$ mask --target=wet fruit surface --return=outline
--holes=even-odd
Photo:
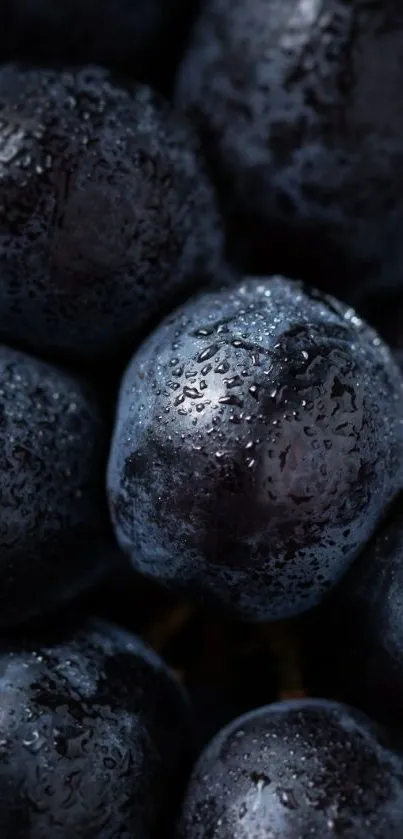
[[[327,638],[326,645],[318,642],[310,645],[315,661],[314,670],[310,669],[318,690],[324,690],[318,683],[317,673],[322,673],[323,679],[337,684],[345,697],[352,703],[363,708],[374,717],[388,725],[400,729],[403,710],[403,530],[402,498],[399,496],[390,514],[371,542],[366,546],[357,562],[345,577],[333,597],[326,605],[322,618],[323,638]]]
[[[384,735],[376,729],[368,719],[346,706],[323,701],[301,700],[271,705],[236,720],[216,737],[200,758],[189,786],[178,836],[182,839],[281,839],[332,839],[336,836],[345,839],[400,839],[403,814],[403,761],[389,750]]]
[[[266,273],[279,272],[302,278],[344,297],[360,299],[363,282],[387,291],[401,283],[401,240],[402,214],[400,174],[403,154],[401,97],[403,21],[401,5],[393,0],[351,0],[269,0],[207,0],[194,32],[188,52],[178,77],[177,102],[185,108],[201,132],[229,222],[231,244],[247,272]]]
[[[0,725],[0,813],[3,835],[15,839],[72,839],[79,836],[83,839],[149,839],[160,836],[162,805],[165,824],[175,793],[175,783],[180,777],[188,747],[188,710],[182,692],[161,660],[138,639],[107,624],[92,622],[78,628],[54,632],[52,638],[22,640],[0,647],[0,698],[2,710]]]
[[[107,435],[97,403],[89,386],[61,369],[25,354],[0,345],[0,626],[19,622],[77,594],[103,576],[108,568],[119,563],[107,516],[106,501],[102,484],[107,451]]]
[[[233,289],[195,299],[162,324],[133,357],[122,384],[109,464],[108,493],[117,536],[138,570],[223,605],[244,618],[257,620],[289,617],[315,605],[343,573],[373,531],[386,506],[402,485],[402,380],[390,354],[378,337],[344,306],[279,278],[246,281]]]
[[[215,275],[221,267],[221,232],[211,187],[199,162],[197,144],[184,121],[172,114],[169,106],[148,88],[132,85],[130,90],[115,86],[110,76],[96,67],[70,72],[24,70],[12,65],[0,69],[0,335],[3,340],[33,347],[37,351],[87,359],[106,354],[128,344],[130,349],[136,345],[140,331],[168,308]]]

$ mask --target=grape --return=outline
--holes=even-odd
[[[206,0],[178,78],[176,100],[193,119],[201,134],[228,218],[232,244],[247,273],[285,273],[324,287],[341,297],[360,296],[361,286],[402,287],[401,272],[402,257],[401,230],[403,223],[400,176],[403,147],[403,114],[401,106],[403,23],[402,6],[394,0],[323,0]]]
[[[197,147],[186,124],[173,114],[168,105],[148,88],[136,85],[130,90],[116,87],[106,72],[93,68],[67,72],[23,70],[11,65],[0,70],[0,335],[4,341],[42,352],[89,359],[115,351],[127,342],[131,350],[138,340],[138,333],[176,301],[213,277],[221,266],[221,230],[210,185],[199,162]]]
[[[16,623],[70,598],[97,580],[119,562],[108,518],[103,482],[108,440],[96,401],[89,387],[61,369],[2,345],[0,352],[0,625]]]
[[[389,351],[371,329],[341,303],[281,278],[248,279],[231,289],[199,296],[172,315],[147,339],[131,361],[122,383],[108,469],[109,504],[118,540],[137,570],[251,621],[291,617],[317,604],[342,575],[374,531],[388,504],[403,485],[403,382]]]
[[[2,839],[125,839],[158,839],[162,815],[165,826],[177,795],[188,750],[190,716],[184,695],[161,660],[138,639],[107,624],[90,621],[83,626],[54,631],[48,636],[0,643],[0,698],[2,711],[0,725],[0,812]]]
[[[349,700],[389,726],[394,725],[401,729],[403,708],[403,521],[402,498],[399,497],[386,520],[347,575],[324,610],[324,624],[319,635],[316,627],[316,637],[327,637],[326,654],[327,669],[331,670],[344,694]],[[326,668],[317,667],[317,678]],[[315,635],[310,642],[315,652]]]
[[[307,699],[279,703],[259,709],[235,720],[214,739],[201,756],[193,774],[184,805],[177,839],[309,839],[313,836],[322,839],[400,839],[403,820],[403,759],[391,751],[386,736],[368,719],[354,710],[338,703]]]

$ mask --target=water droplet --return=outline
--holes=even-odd
[[[280,799],[282,804],[286,807],[290,809],[296,809],[297,807],[297,803],[292,793],[285,791],[281,791],[280,794]]]
[[[196,399],[201,397],[202,395],[199,390],[195,387],[184,386],[183,391],[183,395],[191,399]]]
[[[228,379],[225,379],[224,381],[228,389],[241,386],[243,383],[241,378],[238,374]]]
[[[204,327],[200,328],[194,332],[194,337],[207,337],[213,334],[215,330],[214,327]]]
[[[44,746],[46,741],[44,737],[40,735],[36,729],[30,737],[23,739],[23,744],[30,752],[34,754],[38,753],[43,746]]]
[[[180,365],[172,371],[172,375],[176,377],[179,377],[183,375],[184,369],[184,365]]]
[[[230,367],[229,363],[226,361],[222,361],[224,362],[219,363],[215,369],[215,372],[219,374],[223,374],[227,373]]]
[[[233,394],[231,394],[223,397],[220,397],[219,400],[218,400],[220,404],[237,406],[242,407],[244,401],[237,396]]]
[[[199,353],[196,360],[200,363],[202,363],[209,360],[216,355],[219,349],[219,345],[215,343],[216,344],[212,344]]]

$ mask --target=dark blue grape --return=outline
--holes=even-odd
[[[1,643],[0,648],[0,818],[2,839],[152,839],[165,835],[188,752],[190,716],[185,696],[162,661],[138,639],[107,624],[93,622],[64,632],[52,630],[51,637]]]
[[[233,247],[237,250],[247,273],[283,273],[296,276],[347,298],[364,283],[381,288],[401,286],[403,210],[400,177],[403,148],[403,113],[401,105],[403,26],[402,5],[394,0],[322,0],[206,0],[178,80],[177,100],[195,121],[203,138],[228,217]]]
[[[41,612],[74,595],[99,579],[118,559],[108,519],[103,481],[107,452],[107,434],[94,397],[87,385],[59,369],[27,355],[0,345],[0,624],[14,623]]]
[[[221,233],[212,190],[198,158],[198,148],[186,124],[173,114],[168,105],[149,89],[138,85],[130,90],[116,87],[106,73],[93,67],[75,72],[30,71],[9,65],[0,71],[0,335],[5,341],[48,352],[90,358],[112,351],[128,343],[132,349],[142,329],[179,299],[216,274],[221,264]]]
[[[385,735],[367,718],[356,711],[338,703],[307,699],[284,702],[265,707],[237,719],[220,733],[204,751],[194,771],[184,805],[177,839],[312,839],[401,839],[403,819],[403,760],[391,750]]]
[[[259,280],[248,279],[232,289],[197,297],[169,318],[148,338],[133,358],[122,383],[109,464],[108,485],[110,507],[118,539],[137,570],[226,607],[245,619],[260,620],[288,617],[314,606],[341,576],[373,532],[386,507],[403,484],[403,383],[392,357],[377,335],[342,304],[279,277]]]
[[[318,616],[319,626],[314,627],[310,641],[310,668],[314,683],[318,690],[321,673],[329,683],[332,676],[347,699],[362,708],[382,722],[402,729],[403,709],[403,520],[402,497],[399,497],[387,519],[347,575],[337,591]],[[326,648],[322,651],[318,643],[319,638],[327,638]]]

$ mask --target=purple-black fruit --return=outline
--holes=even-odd
[[[206,0],[178,79],[176,100],[190,115],[200,131],[229,222],[230,241],[247,273],[280,273],[299,277],[349,299],[368,285],[382,289],[401,286],[403,208],[400,177],[403,157],[403,113],[401,105],[403,29],[402,5],[394,0],[249,0]]]
[[[50,636],[5,642],[0,645],[0,813],[2,839],[158,839],[167,834],[169,819],[173,816],[189,745],[189,711],[185,696],[164,663],[136,637],[103,623],[90,622],[81,627],[62,631],[53,629]]]
[[[221,232],[212,189],[200,163],[197,143],[186,123],[173,113],[168,104],[146,87],[135,86],[130,90],[115,86],[108,74],[95,67],[69,72],[23,70],[12,65],[0,69],[0,335],[4,341],[46,352],[87,359],[115,351],[122,346],[135,347],[139,332],[154,319],[216,275],[221,265]]]
[[[173,314],[144,342],[129,366],[122,383],[109,463],[108,482],[109,503],[118,539],[137,570],[220,605],[245,619],[262,620],[290,617],[314,606],[341,577],[373,532],[403,481],[403,386],[400,372],[380,338],[349,309],[336,301],[281,278],[249,279],[231,289],[199,296]]]
[[[319,629],[313,625],[309,641],[308,657],[311,683],[319,690],[321,674],[329,682],[337,683],[346,699],[386,724],[402,729],[403,709],[403,524],[402,497],[399,496],[390,514],[357,561],[346,575],[333,597],[324,605],[323,614],[318,613]],[[325,649],[321,649],[320,639],[327,637]]]
[[[54,607],[60,602],[71,598],[95,582],[117,563],[118,555],[109,522],[104,487],[104,472],[107,455],[108,435],[94,395],[85,383],[56,367],[2,345],[0,349],[0,625],[16,623]]]
[[[252,712],[234,721],[215,738],[200,757],[189,786],[177,835],[179,839],[315,839],[401,839],[403,816],[403,762],[401,756],[394,753],[385,734],[359,712],[338,703],[307,699],[277,703]]]

